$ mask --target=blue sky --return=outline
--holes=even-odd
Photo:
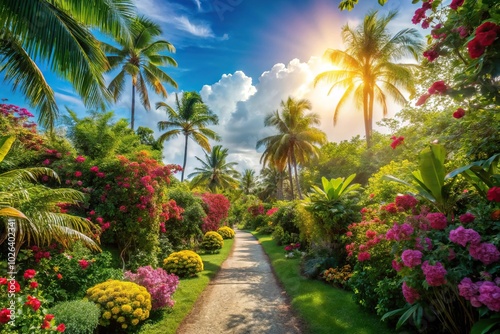
[[[337,7],[340,0],[136,0],[138,12],[151,18],[160,24],[164,32],[162,38],[171,42],[176,48],[176,53],[172,55],[180,65],[176,68],[164,68],[179,85],[177,92],[192,91],[200,92],[205,102],[220,117],[220,124],[215,129],[222,137],[220,144],[229,149],[229,160],[239,162],[239,170],[250,168],[260,171],[260,153],[255,150],[255,141],[273,133],[271,129],[262,127],[265,115],[277,109],[280,102],[289,96],[311,99],[313,111],[320,114],[322,121],[321,129],[326,132],[330,141],[339,141],[363,134],[362,114],[358,112],[340,114],[338,126],[332,127],[332,112],[339,95],[334,92],[327,97],[327,86],[313,87],[311,83],[315,75],[328,67],[320,58],[327,48],[343,49],[339,30],[345,23],[355,28],[369,10],[378,10],[382,15],[390,10],[399,10],[399,14],[389,27],[395,32],[404,28],[418,28],[411,24],[411,18],[418,5],[411,5],[410,1],[389,0],[383,8],[374,0],[362,0],[352,12],[340,11]],[[46,72],[46,77],[54,90],[62,114],[67,106],[77,111],[81,116],[85,116],[86,109],[68,84]],[[153,110],[148,113],[141,106],[136,105],[136,126],[148,126],[158,134],[156,123],[166,118],[161,112]],[[165,163],[182,163],[183,141],[180,137],[165,144],[164,158]],[[129,118],[130,95],[125,94],[122,99],[110,107],[119,118]],[[1,84],[2,97],[9,98],[9,102],[28,108],[27,102],[18,94],[12,93],[9,85]],[[190,140],[189,146],[187,173],[192,172],[197,162],[194,156],[203,157],[203,151]],[[175,91],[172,87],[166,87],[169,94],[166,102],[172,105]],[[389,112],[391,117],[401,108],[394,105]],[[161,99],[153,94],[150,98],[153,105]]]

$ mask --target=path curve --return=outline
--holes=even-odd
[[[278,284],[272,272],[268,259],[261,246],[252,234],[237,230],[232,253],[222,265],[221,269],[214,279],[205,290],[195,304],[193,310],[184,320],[176,334],[220,334],[224,333],[243,334],[296,334],[302,333],[299,320],[292,314],[284,291]]]

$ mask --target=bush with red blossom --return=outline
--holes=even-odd
[[[222,194],[205,193],[201,195],[201,197],[204,203],[204,207],[206,214],[202,227],[203,234],[209,231],[217,231],[219,227],[221,227],[228,216],[229,211],[230,207],[230,202],[227,197]]]

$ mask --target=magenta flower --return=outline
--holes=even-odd
[[[410,195],[399,195],[401,196],[396,196],[395,201],[395,202],[398,207],[402,207],[404,210],[408,210],[415,207],[417,205],[418,201],[416,198]]]
[[[420,251],[416,250],[406,250],[402,252],[401,258],[405,266],[411,268],[421,264],[422,254]]]
[[[455,229],[450,231],[449,236],[450,241],[451,241],[464,247],[469,243],[472,245],[476,245],[480,243],[481,239],[481,237],[478,232],[472,229],[466,229],[462,226],[459,226],[459,227]]]
[[[425,104],[426,101],[430,96],[431,95],[426,93],[421,96],[420,97],[417,101],[415,105],[417,106],[421,106],[421,105]]]
[[[450,3],[450,8],[454,10],[456,10],[463,5],[464,1],[465,0],[452,0],[451,5]]]
[[[429,286],[438,286],[442,285],[446,283],[445,274],[446,276],[447,272],[444,267],[440,262],[436,262],[436,264],[434,265],[430,265],[426,260],[422,265],[421,267],[424,274],[427,282]]]
[[[75,160],[77,163],[82,163],[86,160],[85,157],[84,157],[80,155],[76,157]]]
[[[463,108],[459,108],[453,113],[453,117],[457,119],[459,119],[465,116],[465,110]]]
[[[467,212],[467,213],[460,215],[459,218],[460,222],[464,224],[473,222],[475,220],[475,216],[471,213]]]
[[[430,222],[430,226],[435,229],[440,230],[445,229],[447,226],[447,220],[446,216],[442,213],[428,213],[426,217],[429,222]]]
[[[75,171],[74,174],[75,177],[81,177],[82,176],[82,172],[80,171]]]
[[[500,202],[500,187],[495,187],[497,186],[490,188],[487,193],[487,198],[489,201],[496,202]]]
[[[474,259],[478,260],[487,265],[497,262],[500,258],[500,253],[496,247],[496,246],[490,243],[481,243],[479,244],[471,244],[469,248],[469,253]]]
[[[479,288],[479,295],[478,300],[487,307],[491,310],[495,312],[500,312],[500,287],[496,286],[493,282],[485,281]]]
[[[359,253],[357,258],[359,262],[361,262],[369,260],[371,257],[370,253],[366,252],[361,252]]]
[[[91,172],[97,173],[99,171],[99,167],[97,166],[92,166],[90,169]]]
[[[432,95],[435,94],[443,94],[448,88],[446,84],[441,80],[442,81],[437,81],[433,83],[431,87],[428,89],[428,93]]]
[[[417,290],[407,285],[406,282],[403,282],[402,289],[403,294],[406,300],[409,304],[412,304],[420,298],[420,296]]]

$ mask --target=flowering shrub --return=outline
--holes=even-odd
[[[13,279],[0,276],[0,333],[31,333],[36,334],[56,331],[61,333],[65,331],[65,323],[56,324],[56,320],[53,314],[48,313],[45,305],[46,303],[41,288],[43,287],[37,281],[37,276],[38,272],[33,269],[28,269],[24,271],[21,281],[17,281]]]
[[[205,233],[209,231],[216,231],[223,222],[228,216],[229,211],[230,207],[230,202],[224,195],[220,194],[204,193],[201,197],[205,205],[205,211],[207,215],[204,219],[202,227],[202,231]]]
[[[223,238],[219,233],[212,231],[208,231],[210,232],[206,232],[204,236],[201,244],[201,248],[207,251],[211,251],[212,252],[217,251],[222,248],[224,244]]]
[[[87,290],[86,298],[91,301],[99,305],[101,312],[99,323],[103,326],[116,325],[122,329],[126,329],[130,326],[136,326],[140,322],[148,318],[151,310],[151,296],[146,288],[135,283],[131,282],[115,280],[110,280],[96,285]]]
[[[302,254],[299,250],[301,246],[300,243],[296,242],[298,243],[292,243],[284,247],[285,254],[285,258],[294,258],[302,255]]]
[[[93,334],[98,326],[99,322],[100,314],[101,313],[99,308],[95,303],[85,300],[73,300],[60,303],[51,308],[50,311],[58,319],[64,322],[66,326],[67,333],[76,334]]]
[[[337,287],[345,287],[348,281],[352,275],[352,270],[351,265],[347,264],[342,267],[330,268],[326,270],[322,273],[321,278],[325,280],[326,282],[331,284]]]
[[[164,261],[163,266],[165,270],[169,273],[175,274],[180,277],[191,277],[196,276],[197,273],[203,271],[204,268],[202,259],[198,254],[192,251],[188,250],[182,250],[184,251],[175,252],[169,255]]]
[[[154,269],[150,266],[137,268],[137,273],[133,273],[130,271],[125,272],[124,278],[145,287],[151,296],[152,302],[152,310],[154,310],[165,307],[172,308],[175,303],[172,297],[179,283],[179,278],[173,274],[169,274],[161,268]]]
[[[223,238],[224,239],[233,239],[235,235],[235,233],[233,229],[227,226],[222,226],[224,227],[220,227],[217,231]]]

